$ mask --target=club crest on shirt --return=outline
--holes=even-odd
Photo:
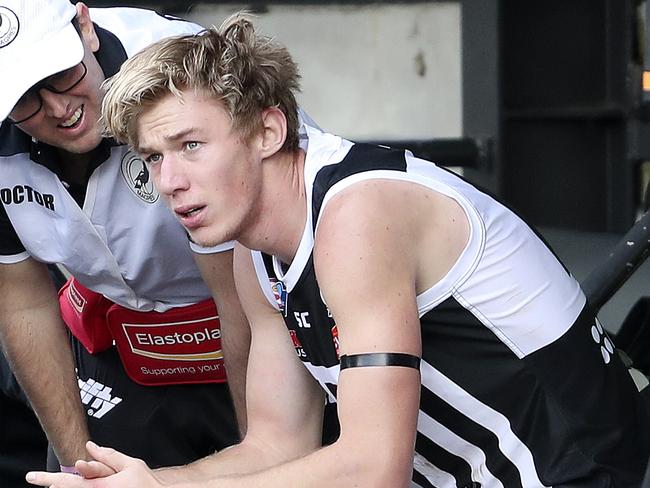
[[[159,198],[159,194],[155,188],[151,180],[149,171],[144,162],[137,154],[132,151],[128,151],[121,160],[121,172],[130,190],[143,201],[151,204],[155,203]]]
[[[13,11],[5,7],[0,7],[0,49],[12,43],[17,36],[20,24],[17,16]]]
[[[271,288],[280,311],[285,312],[287,295],[286,289],[283,283],[274,279],[270,279],[271,284]]]

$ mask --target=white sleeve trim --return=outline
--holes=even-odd
[[[251,256],[256,274],[261,290],[268,301],[275,310],[280,311],[280,308],[271,286],[270,278],[265,267],[261,252],[251,250]]]
[[[203,247],[195,243],[190,241],[190,247],[192,251],[198,254],[210,254],[223,252],[228,251],[234,249],[235,241],[229,241],[225,243],[210,247]]]
[[[0,264],[15,264],[23,261],[29,258],[30,254],[26,251],[18,254],[12,255],[6,255],[0,256]]]

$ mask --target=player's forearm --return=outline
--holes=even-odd
[[[159,469],[155,471],[157,478],[164,483],[174,484],[192,482],[201,487],[201,483],[206,483],[215,478],[259,471],[287,460],[278,456],[274,456],[273,449],[265,449],[250,443],[244,442],[184,466],[165,468]]]
[[[411,463],[407,462],[401,469],[394,469],[395,461],[383,456],[381,448],[376,449],[374,454],[370,449],[358,451],[351,446],[345,446],[340,443],[335,443],[303,457],[265,469],[253,472],[218,476],[213,475],[210,479],[192,479],[179,477],[179,481],[172,481],[170,485],[176,488],[285,488],[289,486],[298,486],[308,488],[347,488],[354,486],[381,488],[405,488],[409,486]],[[389,449],[383,449],[384,453],[390,456]]]
[[[65,328],[59,316],[58,303],[50,301],[31,308],[16,309],[11,312],[5,311],[0,318],[0,332],[4,350],[16,377],[29,400],[61,463],[65,465],[72,465],[75,460],[86,458],[84,444],[89,438],[84,414],[82,410],[72,354]]]
[[[234,284],[232,263],[232,250],[216,254],[196,254],[195,258],[204,280],[211,290],[219,313],[222,335],[222,344],[228,377],[228,382],[233,401],[242,438],[246,432],[246,402],[245,398],[246,384],[246,376],[251,337],[249,325],[239,300]]]
[[[246,380],[248,357],[250,345],[250,328],[241,308],[238,304],[229,313],[227,317],[222,316],[222,345],[228,378],[228,382],[238,422],[241,437],[246,436]]]

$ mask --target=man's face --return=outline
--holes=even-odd
[[[155,186],[164,197],[178,219],[187,230],[195,242],[203,246],[212,246],[238,238],[254,220],[261,184],[261,158],[257,149],[259,137],[254,136],[245,141],[233,130],[230,117],[219,101],[187,89],[181,99],[169,94],[144,111],[137,119],[138,149],[148,166]]]
[[[41,110],[35,115],[24,122],[18,125],[23,131],[40,141],[72,153],[81,154],[87,153],[97,147],[102,140],[101,129],[99,122],[103,93],[100,87],[105,78],[102,70],[97,61],[89,44],[82,34],[85,52],[83,61],[87,69],[86,74],[82,80],[70,90],[63,93],[55,93],[42,88],[39,92],[43,102]]]

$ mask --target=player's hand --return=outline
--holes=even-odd
[[[92,462],[79,462],[74,465],[80,473],[84,470],[86,474],[93,476],[93,479],[88,479],[81,476],[61,473],[31,472],[27,474],[26,479],[31,484],[48,487],[54,485],[58,488],[157,488],[162,486],[153,473],[142,460],[130,457],[110,448],[100,447],[91,442],[87,442],[88,453],[96,460]],[[105,477],[97,477],[101,474]]]
[[[107,477],[116,473],[112,468],[96,460],[88,461],[83,460],[75,462],[75,468],[79,475],[87,479],[91,479]]]

